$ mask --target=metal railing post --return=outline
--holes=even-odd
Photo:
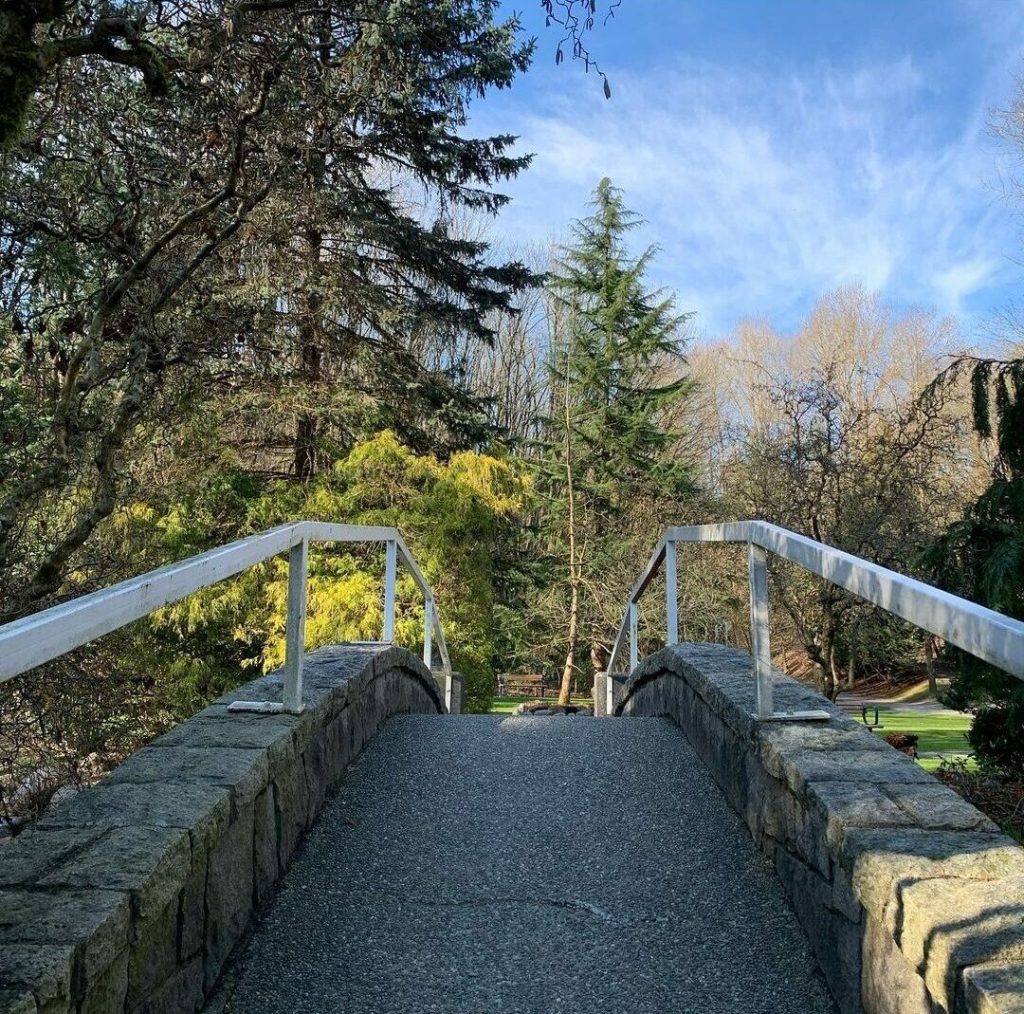
[[[637,667],[639,655],[638,634],[638,608],[636,602],[630,602],[629,609],[630,653],[630,673]]]
[[[433,648],[432,638],[433,634],[434,612],[434,604],[432,598],[428,597],[424,599],[424,636],[423,659],[425,665],[429,670],[432,666]]]
[[[386,544],[385,591],[384,602],[384,620],[383,641],[390,642],[394,641],[395,631],[397,560],[397,542],[389,539]]]
[[[748,559],[751,623],[751,642],[756,684],[755,697],[757,718],[770,718],[773,714],[773,709],[769,624],[767,562],[765,550],[748,541]]]
[[[666,587],[666,644],[670,646],[678,644],[678,598],[676,542],[670,539],[666,543],[665,549]]]
[[[289,550],[286,634],[285,677],[282,702],[285,712],[299,714],[302,710],[303,674],[308,558],[308,542],[305,537]]]

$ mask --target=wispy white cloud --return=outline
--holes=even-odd
[[[544,108],[511,106],[519,122],[503,125],[522,135],[522,148],[536,152],[534,167],[511,188],[516,201],[503,217],[505,228],[519,237],[541,241],[584,210],[588,194],[604,174],[626,191],[628,203],[649,221],[643,238],[662,247],[653,269],[662,281],[678,290],[684,307],[697,309],[706,331],[722,331],[746,315],[767,315],[787,327],[826,289],[858,280],[897,301],[969,316],[978,308],[980,294],[1019,276],[1020,267],[1010,259],[1019,244],[1018,223],[989,187],[1000,154],[986,130],[988,106],[1006,97],[1009,79],[998,96],[976,81],[977,101],[963,104],[952,123],[950,110],[930,100],[933,81],[908,57],[842,70],[823,63],[800,70],[692,64],[614,74],[614,101],[596,101],[587,81],[562,80],[562,92],[544,91]]]

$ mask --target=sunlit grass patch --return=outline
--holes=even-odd
[[[944,761],[951,759],[950,755],[945,756],[941,755],[930,755],[932,756],[919,757],[917,762],[923,769],[932,773],[938,770]],[[965,758],[966,767],[969,772],[974,772],[978,770],[976,761],[973,755]]]
[[[489,714],[509,714],[520,704],[525,702],[532,703],[538,703],[543,700],[535,696],[514,696],[500,697],[494,696],[491,700]],[[575,706],[593,707],[593,699],[573,697],[572,702]],[[543,698],[549,704],[553,704],[557,701],[555,697]]]
[[[879,708],[880,728],[876,730],[879,735],[901,732],[919,736],[918,749],[920,753],[945,752],[952,754],[963,754],[971,751],[965,735],[971,724],[972,716],[963,714],[899,711]],[[875,711],[869,708],[868,717],[873,720]]]

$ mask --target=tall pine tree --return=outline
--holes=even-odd
[[[606,178],[599,183],[592,204],[595,213],[573,225],[573,243],[564,249],[549,280],[554,334],[548,366],[553,399],[547,425],[546,483],[551,494],[551,548],[563,562],[566,617],[560,703],[568,703],[586,637],[593,670],[603,669],[614,632],[614,611],[621,608],[621,596],[609,593],[608,583],[638,541],[648,543],[666,508],[694,489],[689,468],[671,452],[676,436],[666,422],[670,411],[692,388],[683,371],[682,345],[688,314],[676,312],[673,298],[645,287],[645,275],[655,250],[649,247],[638,257],[630,256],[625,237],[643,221],[625,208],[621,191]]]
[[[490,321],[536,278],[519,262],[503,263],[458,224],[462,216],[496,213],[507,200],[497,189],[529,164],[508,135],[475,137],[466,125],[471,100],[512,83],[533,52],[514,17],[498,21],[498,0],[332,0],[312,6],[291,0],[251,4],[201,0],[139,0],[126,18],[121,3],[21,5],[33,51],[47,39],[17,118],[18,150],[0,151],[0,196],[6,224],[0,235],[0,484],[0,617],[13,618],[73,589],[115,578],[115,568],[89,550],[149,461],[148,433],[190,427],[198,417],[219,421],[217,449],[230,448],[265,479],[288,471],[305,482],[366,433],[389,427],[419,450],[449,450],[479,439],[483,416],[456,371],[421,356],[419,334],[451,334],[470,345],[492,339]],[[144,61],[157,58],[167,88],[148,88]],[[125,30],[139,42],[132,55],[118,43]]]

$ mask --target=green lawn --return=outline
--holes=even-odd
[[[489,712],[493,714],[509,714],[522,702],[539,702],[541,698],[533,697],[507,696],[509,697],[492,697]],[[573,704],[583,706],[591,707],[593,703],[590,699],[573,697]],[[550,703],[555,703],[555,698],[545,698]]]
[[[946,757],[938,756],[918,757],[917,763],[926,771],[933,772],[938,769],[945,759],[949,759],[949,754]],[[977,765],[973,756],[966,758],[967,769],[972,772],[977,770]]]
[[[918,750],[922,753],[936,751],[951,753],[967,753],[970,749],[964,735],[969,728],[972,720],[970,715],[917,712],[901,712],[880,708],[879,717],[882,727],[878,732],[880,736],[894,731],[919,735]],[[936,767],[938,758],[921,758],[937,762],[924,767]],[[873,719],[873,710],[869,710],[869,718]]]

